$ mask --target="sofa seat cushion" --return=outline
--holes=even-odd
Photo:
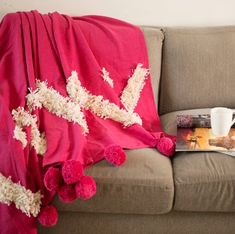
[[[72,203],[68,204],[63,203],[56,197],[54,201],[55,206],[61,211],[88,212],[113,213],[130,214],[160,214],[169,212],[172,208],[174,188],[173,182],[171,161],[167,158],[158,153],[156,149],[140,149],[136,150],[126,150],[127,159],[124,165],[120,167],[114,167],[110,165],[105,161],[102,161],[87,169],[86,174],[93,176],[97,183],[97,193],[92,199],[85,201],[77,200]]]
[[[216,152],[177,152],[173,160],[173,171],[175,187],[175,196],[174,209],[180,211],[228,212],[235,212],[235,157],[229,156]],[[176,130],[175,119],[177,114],[190,113],[208,113],[209,109],[200,109],[196,110],[175,112],[164,115],[161,117],[164,128],[169,133],[176,134]]]

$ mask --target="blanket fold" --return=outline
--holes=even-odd
[[[96,187],[95,181],[85,173],[86,168],[104,159],[113,166],[120,166],[126,161],[124,149],[135,149],[147,147],[156,147],[159,151],[167,156],[171,156],[174,152],[174,138],[163,132],[155,105],[152,91],[147,52],[143,34],[139,28],[130,24],[109,17],[95,16],[71,17],[57,13],[41,14],[36,11],[9,14],[4,17],[0,25],[0,156],[1,160],[0,169],[0,219],[1,233],[36,233],[35,217],[38,217],[39,222],[46,226],[55,225],[58,216],[54,207],[49,204],[56,192],[64,202],[70,202],[78,198],[86,200],[95,195]]]

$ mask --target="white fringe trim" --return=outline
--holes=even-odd
[[[30,93],[26,96],[28,109],[29,108],[30,112],[35,109],[45,107],[50,112],[71,122],[79,124],[82,128],[84,134],[87,134],[89,131],[84,114],[81,110],[81,108],[92,111],[93,113],[102,118],[106,119],[108,118],[121,123],[126,127],[128,127],[136,123],[142,125],[142,121],[139,115],[133,112],[137,104],[140,97],[140,94],[145,84],[145,80],[149,74],[149,70],[145,68],[142,68],[142,64],[138,64],[133,74],[129,79],[127,84],[122,93],[121,101],[127,110],[123,109],[105,99],[101,96],[92,95],[88,90],[81,86],[77,73],[74,70],[67,81],[66,89],[70,98],[62,96],[56,90],[51,87],[48,87],[46,82],[36,81],[36,88],[34,91],[30,90]],[[37,153],[43,155],[46,151],[46,141],[44,133],[40,134],[36,124],[37,118],[24,110],[21,106],[15,110],[12,111],[13,118],[16,122],[16,126],[14,130],[14,138],[20,141],[25,148],[27,144],[27,138],[23,128],[25,126],[31,126],[31,140],[30,144],[34,147]],[[103,75],[103,79],[109,83],[113,88],[113,82],[105,68],[102,68]]]
[[[80,105],[84,108],[91,111],[98,116],[102,118],[107,119],[108,118],[121,123],[126,127],[130,126],[136,123],[142,125],[142,121],[140,117],[140,116],[135,113],[130,113],[123,109],[121,109],[116,105],[112,103],[109,102],[109,100],[105,100],[101,95],[98,96],[90,94],[89,91],[82,87],[80,82],[76,71],[73,71],[70,77],[68,78],[67,83],[66,89],[69,95],[72,100]]]
[[[84,135],[85,134],[89,132],[86,120],[84,115],[82,111],[81,110],[80,105],[73,102],[67,97],[65,97],[59,94],[56,90],[51,87],[47,87],[47,83],[45,82],[40,82],[38,79],[36,82],[36,88],[34,91],[30,90],[30,93],[26,96],[27,100],[27,104],[30,109],[42,108],[42,106],[44,107],[50,112],[69,121],[69,122],[73,122],[78,124],[82,127],[83,131]]]
[[[114,83],[113,85],[113,80],[110,78],[109,73],[103,66],[102,71],[102,77],[104,81],[106,81],[113,89]]]
[[[23,146],[23,148],[25,148],[27,144],[27,139],[26,134],[21,127],[20,127],[16,125],[14,130],[14,134],[13,138],[17,140],[21,141],[21,142]]]
[[[14,120],[16,124],[14,131],[14,138],[18,140],[22,143],[24,149],[26,147],[27,143],[26,133],[23,131],[23,127],[27,126],[31,126],[31,132],[30,139],[31,137],[30,145],[36,149],[37,154],[43,155],[46,151],[47,146],[46,145],[46,141],[45,134],[43,133],[41,134],[38,129],[37,124],[37,117],[34,115],[32,115],[26,111],[25,111],[23,107],[18,107],[17,109],[13,109],[12,111],[12,115]]]
[[[9,176],[8,178],[7,178],[0,173],[0,202],[9,205],[13,202],[15,204],[16,208],[20,210],[28,216],[30,217],[31,215],[35,217],[39,214],[41,204],[41,200],[42,196],[39,191],[35,193],[34,193],[28,189],[27,189],[19,183],[14,183]]]
[[[120,98],[122,103],[125,107],[128,112],[133,112],[137,104],[140,97],[140,94],[145,84],[145,79],[146,81],[148,74],[149,76],[149,70],[145,68],[142,68],[143,65],[142,64],[138,64],[133,74],[129,79],[126,86],[122,92],[122,94]]]

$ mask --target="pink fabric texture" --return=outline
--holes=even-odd
[[[81,85],[93,95],[102,95],[104,99],[114,104],[120,108],[126,109],[120,100],[120,96],[138,63],[142,64],[144,68],[148,68],[148,57],[143,34],[139,28],[127,23],[112,18],[97,16],[71,17],[57,13],[47,14],[41,14],[36,11],[30,12],[20,12],[6,15],[0,25],[0,148],[0,173],[6,177],[10,176],[12,181],[21,185],[35,193],[39,190],[44,194],[42,208],[39,218],[40,223],[48,226],[57,222],[57,214],[53,207],[46,208],[57,191],[62,200],[66,202],[72,201],[78,197],[85,200],[95,195],[96,185],[93,179],[83,174],[86,168],[104,159],[117,166],[125,162],[125,155],[123,149],[135,149],[147,147],[156,147],[162,153],[170,157],[174,152],[174,138],[163,133],[153,97],[150,76],[147,77],[138,102],[134,110],[142,120],[142,125],[136,123],[126,127],[114,120],[102,118],[86,108],[81,109],[90,132],[84,136],[81,126],[56,115],[45,108],[37,108],[31,111],[37,118],[37,126],[40,132],[45,132],[47,147],[43,156],[37,154],[34,147],[30,146],[30,133],[32,128],[25,125],[23,129],[26,134],[28,142],[24,149],[20,140],[14,139],[14,133],[15,123],[11,115],[12,110],[21,107],[28,111],[26,96],[30,90],[36,90],[36,78],[40,81],[47,81],[48,87],[51,87],[64,97],[69,97],[65,88],[72,71],[76,71]],[[2,234],[23,233],[36,233],[36,218],[28,216],[15,207],[14,202],[9,206],[0,202],[0,225]],[[113,82],[113,87],[102,79],[102,68],[107,70]],[[50,218],[49,212],[53,214]]]

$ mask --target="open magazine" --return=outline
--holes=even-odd
[[[176,151],[218,151],[235,157],[235,125],[233,125],[227,137],[218,137],[214,136],[211,129],[210,120],[210,114],[199,114],[197,115],[177,115],[176,119],[177,125],[177,134],[176,147]]]

